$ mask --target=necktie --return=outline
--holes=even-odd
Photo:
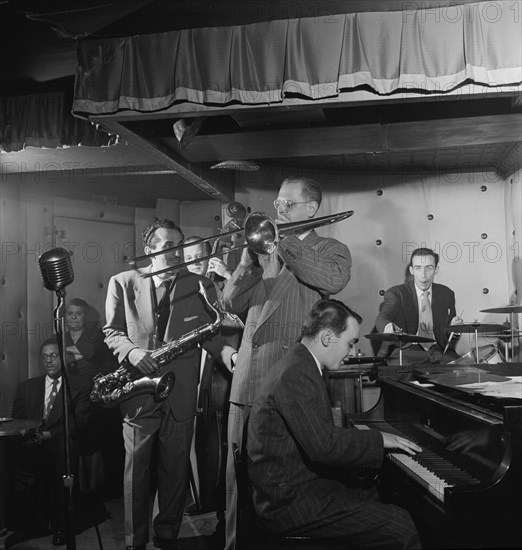
[[[56,378],[52,383],[51,390],[44,414],[44,420],[47,419],[51,411],[58,392],[58,381]]]
[[[170,312],[170,298],[171,280],[166,280],[161,283],[161,287],[163,288],[163,293],[158,301],[157,312],[157,326],[156,335],[157,335],[156,342],[163,342],[163,340]]]
[[[433,323],[431,304],[429,299],[430,291],[426,291],[421,294],[419,308],[419,322],[418,335],[423,337],[434,338]],[[430,349],[433,343],[421,343],[420,345],[426,350]]]

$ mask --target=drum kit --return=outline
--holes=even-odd
[[[449,336],[450,341],[454,334],[458,334],[469,333],[474,335],[474,343],[475,351],[468,353],[460,359],[453,363],[466,362],[475,363],[479,362],[494,363],[503,362],[502,356],[495,345],[487,346],[487,350],[482,349],[483,353],[481,358],[478,342],[478,338],[479,334],[495,335],[501,340],[511,341],[511,362],[514,362],[514,347],[515,334],[520,335],[520,332],[514,328],[514,315],[522,312],[522,305],[511,305],[502,307],[480,310],[484,313],[510,314],[510,328],[500,324],[484,323],[475,322],[457,325],[451,325],[446,328],[446,332],[453,333]],[[402,351],[406,344],[435,342],[435,340],[427,337],[401,332],[394,332],[392,333],[376,333],[364,335],[367,338],[380,343],[385,342],[393,342],[398,344],[399,348],[399,366],[403,365]]]

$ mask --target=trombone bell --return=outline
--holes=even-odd
[[[279,240],[279,234],[277,226],[273,220],[266,214],[262,212],[254,212],[247,217],[244,230],[246,241],[249,249],[257,255],[270,255],[277,247]]]

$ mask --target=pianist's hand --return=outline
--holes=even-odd
[[[395,435],[384,432],[381,432],[385,449],[391,449],[401,451],[413,456],[416,452],[421,452],[423,449],[413,442],[405,438]]]

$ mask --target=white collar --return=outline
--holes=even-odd
[[[163,279],[156,275],[153,275],[152,277],[155,289],[157,289],[161,286],[164,281],[173,281],[175,277],[176,276],[171,276],[173,277]]]
[[[58,381],[58,390],[60,389],[62,378],[61,376],[56,379],[51,378],[50,376],[46,375],[46,388],[47,388],[51,387],[55,379],[56,380]]]
[[[422,290],[417,287],[414,282],[414,284],[417,295],[418,300],[420,301],[421,297],[424,292],[429,292],[428,298],[430,301],[431,303],[432,295],[432,285],[425,291]]]

